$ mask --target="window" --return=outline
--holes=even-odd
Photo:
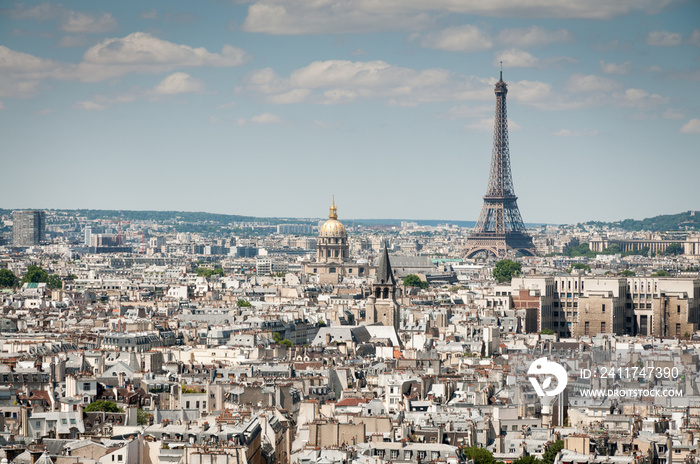
[[[584,326],[584,335],[589,335],[589,321],[585,321]]]
[[[606,310],[606,305],[604,304],[602,304],[601,308],[601,312],[605,312]]]
[[[601,322],[601,328],[600,330],[602,333],[606,332],[606,324],[605,322]]]
[[[83,385],[83,389],[86,390],[91,390],[91,384],[89,383],[84,383]]]
[[[190,407],[190,401],[186,401],[186,409],[189,409]]]
[[[681,306],[679,305],[677,305],[677,314],[681,314]]]

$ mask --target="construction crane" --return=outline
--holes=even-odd
[[[117,220],[100,219],[101,222],[116,223],[118,223],[118,234],[117,236],[118,246],[122,246],[122,224],[131,224],[131,221],[124,221],[122,217],[118,217]]]

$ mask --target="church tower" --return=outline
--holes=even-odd
[[[400,308],[396,298],[396,280],[393,274],[390,262],[387,248],[385,242],[376,273],[374,282],[371,287],[372,294],[368,297],[366,308],[366,320],[368,325],[375,324],[379,324],[387,326],[393,326],[398,333],[399,328],[400,316]]]

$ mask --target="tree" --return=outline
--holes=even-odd
[[[634,271],[626,269],[627,270],[622,270],[619,274],[620,276],[627,277],[631,277],[636,275],[636,273]]]
[[[421,280],[417,275],[413,274],[408,274],[403,280],[403,285],[409,287],[417,287],[423,289],[428,288],[429,284]]]
[[[112,413],[116,413],[125,412],[120,408],[119,408],[115,402],[107,400],[98,400],[91,403],[84,408],[84,412],[93,412],[98,411]]]
[[[224,272],[222,268],[212,269],[200,267],[199,267],[196,272],[198,276],[202,276],[206,278],[208,278],[214,275],[224,276]]]
[[[614,243],[610,245],[603,251],[603,254],[620,254],[621,252],[621,248],[618,244]]]
[[[570,274],[574,269],[588,271],[590,272],[591,270],[590,266],[586,264],[582,263],[575,263],[570,266],[570,267],[568,271]]]
[[[497,282],[502,283],[510,281],[513,277],[519,275],[522,267],[520,263],[507,259],[503,259],[505,260],[498,261],[492,273]]]
[[[14,274],[13,272],[7,269],[0,269],[0,287],[6,288],[9,287],[15,287],[19,280]]]
[[[652,277],[666,277],[670,276],[670,273],[664,270],[660,270],[651,274]]]
[[[47,282],[49,277],[48,273],[45,270],[38,266],[30,265],[27,270],[21,282],[22,284],[27,283],[32,283]]]
[[[147,425],[149,424],[149,420],[152,415],[146,411],[142,409],[138,409],[137,412],[137,424],[140,425]]]
[[[540,333],[542,335],[553,335],[555,334],[554,330],[547,328],[543,329],[542,329]]]
[[[564,442],[561,440],[557,440],[547,448],[542,457],[542,464],[553,464],[556,456],[562,448],[563,450]]]
[[[61,289],[62,287],[62,282],[61,278],[57,275],[53,274],[48,276],[47,285],[50,289]]]
[[[238,299],[237,302],[237,306],[240,307],[251,307],[252,305],[249,301],[242,299]]]
[[[670,243],[666,248],[663,253],[665,255],[678,255],[683,254],[684,250],[683,249],[683,245],[679,243]]]
[[[475,446],[463,448],[463,453],[467,459],[467,460],[472,459],[474,460],[474,464],[495,464],[495,460],[492,453],[486,449]]]
[[[542,461],[533,456],[529,455],[527,456],[523,456],[513,461],[513,464],[542,464]]]

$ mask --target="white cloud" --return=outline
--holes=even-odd
[[[47,2],[38,5],[30,8],[25,8],[25,4],[19,3],[12,9],[5,10],[6,14],[15,19],[33,20],[41,22],[52,20],[57,18],[65,12],[65,7]]]
[[[628,107],[632,107],[642,109],[650,109],[662,104],[668,103],[669,98],[656,94],[651,94],[642,89],[630,88],[623,93],[617,93],[613,94],[613,100],[621,106]]]
[[[348,0],[333,2],[322,0],[317,1],[297,0],[263,0],[249,4],[247,16],[241,27],[244,31],[282,35],[361,33],[388,30],[408,30],[415,31],[423,29],[431,22],[429,15],[424,12],[405,9],[398,11],[388,1],[385,6],[380,2],[363,2],[359,0]]]
[[[576,130],[562,129],[556,132],[552,135],[559,137],[575,137],[590,136],[594,136],[598,135],[598,130]]]
[[[311,94],[311,90],[307,89],[297,88],[281,94],[270,96],[269,101],[273,103],[279,104],[283,104],[298,103],[304,100]]]
[[[27,9],[23,3],[17,3],[13,9],[0,10],[0,13],[4,13],[15,19],[28,20],[32,20],[40,22],[53,21],[57,21],[59,30],[72,34],[103,33],[115,29],[117,25],[116,20],[112,17],[110,13],[99,13],[95,14],[78,12],[67,8],[59,4],[54,4],[47,2]]]
[[[237,120],[238,125],[253,124],[274,124],[281,123],[283,119],[279,116],[271,113],[265,113],[258,115],[254,116],[249,119],[241,118]]]
[[[690,36],[689,41],[692,45],[700,46],[700,29],[694,29]]]
[[[497,40],[501,43],[508,46],[527,47],[543,45],[551,43],[569,42],[573,40],[573,34],[564,29],[553,31],[535,26],[529,28],[511,29],[505,29],[498,35]]]
[[[159,39],[145,33],[136,32],[122,38],[107,39],[88,49],[83,56],[83,61],[77,65],[63,63],[12,50],[0,44],[0,96],[27,97],[35,95],[42,79],[81,80],[85,82],[95,82],[121,76],[130,73],[157,73],[169,71],[176,67],[217,66],[237,66],[244,63],[248,57],[244,50],[228,45],[224,45],[220,54],[210,52],[203,48],[196,48]]]
[[[656,30],[649,33],[646,39],[646,43],[651,46],[678,46],[681,42],[681,34],[660,30]]]
[[[308,66],[293,70],[287,78],[280,77],[271,68],[261,69],[253,72],[244,81],[246,90],[262,95],[270,103],[286,103],[302,101],[325,104],[347,103],[359,99],[385,100],[389,105],[410,106],[430,102],[464,100],[488,100],[493,98],[493,84],[490,80],[469,76],[459,75],[444,69],[437,68],[418,70],[390,65],[383,61],[366,61],[329,60],[312,62]]]
[[[473,0],[386,0],[378,1],[356,0],[255,0],[249,5],[247,17],[241,26],[244,31],[280,35],[363,33],[373,31],[399,30],[420,31],[431,25],[436,17],[449,13],[495,17],[581,19],[609,19],[634,12],[654,14],[659,12],[675,0],[591,0],[584,2],[577,0],[501,0],[495,1]]]
[[[687,134],[700,134],[700,119],[690,119],[686,124],[681,127],[680,133]]]
[[[573,74],[569,79],[567,84],[567,88],[570,92],[577,93],[584,93],[607,92],[617,89],[619,85],[617,82],[611,79],[594,75]]]
[[[662,115],[664,119],[675,120],[679,120],[684,118],[686,116],[682,113],[678,112],[671,109],[667,109]]]
[[[453,27],[437,32],[424,35],[421,38],[421,44],[423,48],[429,48],[457,52],[475,52],[487,50],[491,48],[493,43],[490,37],[478,27],[470,25],[463,25],[465,26]]]
[[[98,16],[91,15],[74,11],[70,11],[61,22],[60,29],[65,32],[73,34],[98,33],[103,33],[115,29],[117,24],[113,17],[108,13],[104,13]]]
[[[204,83],[200,79],[194,78],[188,74],[181,72],[177,72],[168,76],[162,81],[154,87],[153,91],[157,94],[164,95],[170,95],[188,93],[201,93],[204,89]]]
[[[83,81],[98,81],[130,73],[154,73],[168,71],[176,67],[189,66],[237,66],[243,64],[247,58],[246,53],[241,49],[228,45],[223,46],[221,54],[209,52],[204,47],[194,48],[187,45],[172,43],[142,32],[135,32],[125,37],[107,39],[87,50],[83,57],[83,61],[78,67],[78,74]]]
[[[44,108],[42,109],[37,111],[36,114],[38,115],[45,116],[50,114],[53,113],[53,109],[49,108]]]
[[[12,50],[4,46],[0,45],[0,96],[25,97],[29,97],[33,96],[37,93],[40,80],[62,70],[65,67],[60,63],[49,59],[39,58],[29,54]]]
[[[99,111],[103,110],[107,108],[107,106],[103,104],[88,100],[89,101],[81,101],[74,104],[73,107],[76,109],[88,111]]]
[[[607,63],[602,60],[599,62],[600,66],[601,72],[608,74],[614,74],[623,75],[627,74],[631,71],[632,67],[632,63],[629,61],[620,64],[614,63]]]
[[[497,66],[501,61],[506,68],[526,67],[534,67],[540,65],[540,60],[526,51],[514,49],[510,49],[497,54],[494,62]]]

